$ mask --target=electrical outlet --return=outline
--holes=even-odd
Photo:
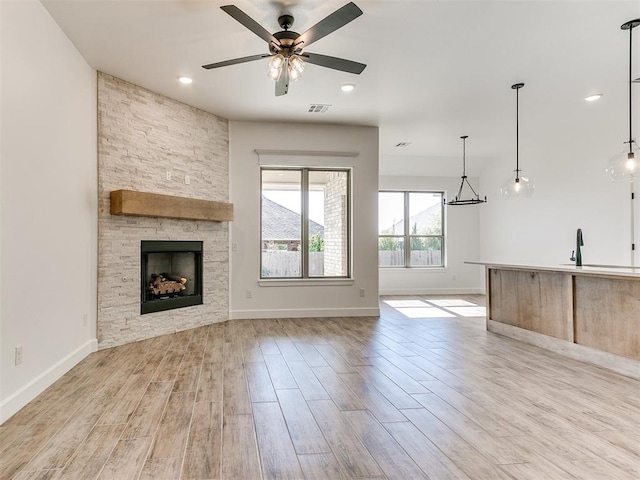
[[[238,249],[238,244],[236,243],[232,243],[232,251],[237,251]]]
[[[166,179],[167,181],[171,181],[172,177],[171,171],[166,171]]]
[[[251,299],[253,295],[253,293],[251,289],[247,289],[246,292],[246,297],[247,299]]]
[[[15,365],[17,366],[21,364],[23,360],[23,345],[19,345],[15,347]]]
[[[86,313],[84,313],[82,317],[82,320],[83,326],[87,326],[88,324],[88,314]]]
[[[360,297],[365,297],[365,288],[360,288]]]
[[[190,177],[189,175],[185,175],[184,180],[185,185],[190,185]]]

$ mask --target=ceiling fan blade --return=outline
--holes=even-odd
[[[280,42],[268,31],[240,9],[234,5],[226,5],[220,7],[222,10],[255,34],[264,40],[268,43],[272,43],[277,46],[280,46]]]
[[[364,13],[352,1],[326,17],[301,35],[296,41],[296,45],[302,44],[302,48],[306,48],[311,44],[347,24]]]
[[[213,63],[201,66],[205,69],[210,69],[228,66],[258,60],[264,58],[272,56],[268,54],[260,54],[244,57]]]
[[[336,57],[304,52],[301,56],[309,63],[337,70],[355,74],[360,74],[366,67],[366,65],[361,63]]]
[[[288,68],[285,67],[282,72],[279,79],[277,81],[275,87],[275,96],[281,96],[288,94],[289,81],[289,77]]]

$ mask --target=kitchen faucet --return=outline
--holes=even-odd
[[[581,247],[584,246],[584,242],[583,238],[582,229],[578,227],[576,235],[576,250],[572,251],[572,255],[570,259],[571,261],[575,261],[576,266],[582,267],[582,256]]]

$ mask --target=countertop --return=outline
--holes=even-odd
[[[577,267],[572,264],[544,265],[540,264],[515,264],[500,262],[476,261],[465,261],[466,264],[482,265],[491,268],[499,268],[512,270],[539,271],[543,271],[563,273],[574,275],[599,276],[608,277],[633,277],[640,278],[640,267],[607,265],[585,264],[581,267]]]

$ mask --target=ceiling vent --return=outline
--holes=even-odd
[[[321,104],[311,104],[308,109],[308,113],[324,113],[328,111],[329,107],[331,107],[331,105]]]
[[[409,146],[410,144],[411,146],[411,142],[399,142],[394,146],[400,148]]]

